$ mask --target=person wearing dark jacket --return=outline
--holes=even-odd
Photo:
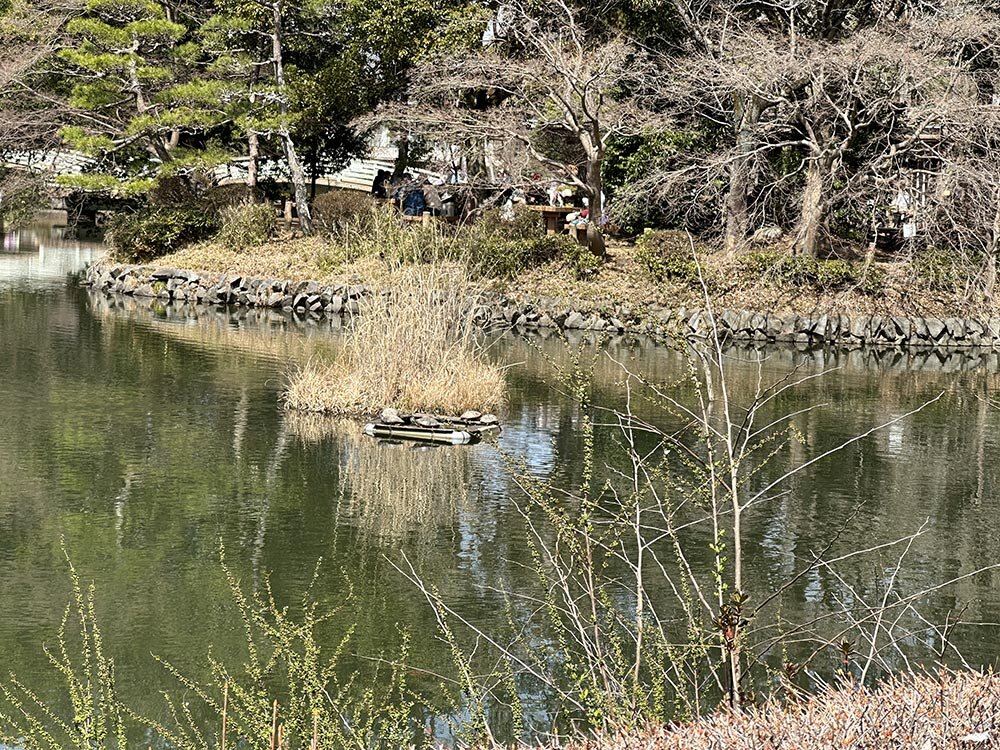
[[[391,177],[391,173],[383,169],[379,169],[372,185],[372,192],[373,196],[379,199],[389,199],[388,185]]]
[[[421,186],[410,182],[404,186],[403,190],[402,203],[403,214],[406,216],[421,216],[426,208],[426,203],[423,190]]]

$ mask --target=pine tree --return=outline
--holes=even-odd
[[[161,178],[175,176],[185,177],[228,160],[228,153],[221,147],[205,143],[204,136],[225,123],[228,114],[220,102],[222,87],[219,82],[200,75],[202,53],[189,25],[175,20],[177,14],[152,0],[87,0],[84,13],[70,20],[65,30],[77,46],[61,50],[60,57],[66,66],[67,80],[73,81],[69,91],[69,104],[78,111],[74,123],[61,131],[68,145],[98,158],[98,172],[68,181],[87,187],[104,187],[124,195],[144,192],[154,186]]]

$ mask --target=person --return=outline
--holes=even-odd
[[[391,173],[384,169],[379,169],[373,182],[372,191],[373,196],[379,199],[389,199],[388,185],[391,177]]]
[[[549,201],[548,205],[560,207],[564,205],[563,199],[560,193],[560,188],[559,183],[555,181],[550,181],[547,191],[548,201]]]
[[[401,189],[401,201],[402,211],[405,216],[421,216],[426,208],[423,190],[421,186],[416,184],[411,178],[406,181]]]
[[[412,187],[412,175],[408,173],[403,173],[398,179],[392,182],[392,187],[390,194],[397,209],[402,213],[404,206],[404,201],[406,196]]]
[[[425,205],[427,210],[434,216],[441,216],[443,209],[443,201],[436,186],[430,180],[425,178],[423,181],[422,191]]]

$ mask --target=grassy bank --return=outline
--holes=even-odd
[[[913,261],[885,256],[853,261],[794,258],[777,247],[755,247],[733,257],[704,242],[691,245],[687,236],[679,232],[655,232],[634,242],[611,241],[606,259],[589,258],[584,247],[572,247],[564,237],[554,244],[543,240],[537,228],[514,227],[512,240],[495,227],[456,237],[453,231],[381,225],[375,233],[306,238],[284,235],[245,250],[216,240],[189,245],[154,261],[162,266],[274,278],[315,280],[324,283],[364,283],[377,287],[398,288],[404,268],[412,263],[462,264],[496,292],[521,300],[556,298],[596,308],[624,306],[635,311],[656,307],[704,306],[703,277],[712,303],[719,308],[759,310],[779,314],[807,314],[817,310],[861,314],[933,316],[996,316],[997,302],[971,292],[970,280],[944,258],[927,257]],[[536,245],[525,238],[537,231],[542,244]]]

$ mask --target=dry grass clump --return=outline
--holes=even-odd
[[[832,748],[864,748],[868,750],[940,750],[996,746],[1000,741],[1000,679],[991,673],[965,672],[945,672],[935,675],[907,675],[895,677],[873,689],[849,686],[786,705],[774,702],[740,713],[724,712],[675,728],[663,727],[592,742],[577,747],[607,750],[825,750]]]
[[[493,411],[504,401],[506,385],[504,369],[488,362],[477,340],[473,317],[476,297],[466,277],[454,267],[422,266],[406,270],[392,294],[366,299],[354,329],[339,356],[330,364],[315,358],[291,377],[283,399],[290,409],[350,416],[372,415],[388,405],[406,411],[457,413],[470,409]]]

